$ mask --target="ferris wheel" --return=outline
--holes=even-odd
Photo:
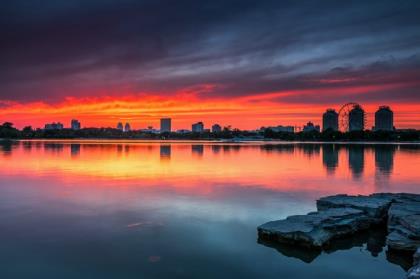
[[[345,132],[349,131],[349,115],[350,113],[354,108],[361,107],[359,104],[350,102],[351,103],[347,103],[340,108],[339,113],[339,130],[343,132]]]

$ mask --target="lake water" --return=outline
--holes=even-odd
[[[75,141],[23,141],[0,143],[0,278],[265,278],[393,278],[405,278],[405,272],[397,259],[387,253],[381,236],[369,236],[361,242],[316,255],[294,249],[258,243],[256,227],[265,222],[315,210],[315,200],[322,196],[340,193],[357,194],[369,194],[375,192],[409,192],[420,193],[420,145],[362,145],[278,143],[265,144],[261,143],[229,144],[202,142],[169,142]]]

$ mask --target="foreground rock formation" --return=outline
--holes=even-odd
[[[338,195],[321,198],[317,202],[317,211],[302,215],[291,216],[285,219],[266,223],[258,227],[259,241],[266,245],[270,242],[301,247],[314,251],[329,251],[332,242],[342,238],[351,236],[380,227],[386,235],[386,243],[388,250],[407,254],[413,257],[412,267],[409,271],[407,277],[411,279],[420,278],[420,195],[400,193],[399,194],[381,193],[368,196],[358,196]]]

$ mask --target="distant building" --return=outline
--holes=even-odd
[[[181,134],[186,134],[191,133],[191,131],[186,129],[180,129],[175,132]]]
[[[364,130],[365,118],[365,112],[362,108],[361,106],[357,105],[349,112],[349,120],[348,118],[349,124],[349,131],[362,131]]]
[[[167,132],[171,132],[171,118],[163,118],[161,119],[160,120],[160,132],[162,133]]]
[[[117,129],[121,131],[125,130],[124,129],[123,125],[120,121],[117,125]]]
[[[200,133],[203,132],[204,128],[204,126],[203,122],[198,122],[194,124],[192,124],[192,132]]]
[[[79,130],[81,129],[81,125],[79,121],[75,119],[74,119],[72,120],[71,121],[71,129],[74,130]]]
[[[302,131],[305,132],[310,132],[315,131],[320,132],[320,127],[319,125],[315,125],[311,122],[309,122],[304,126]]]
[[[274,132],[285,132],[294,133],[295,130],[293,126],[284,126],[281,125],[273,127],[268,127],[265,129],[269,129],[273,131]]]
[[[140,129],[141,132],[147,133],[158,134],[160,131],[156,129],[155,130],[152,126],[148,126],[148,128],[146,129]]]
[[[211,129],[212,132],[215,133],[220,133],[222,131],[222,127],[218,124],[214,124]]]
[[[338,131],[338,113],[333,109],[327,109],[327,110],[323,115],[323,123],[322,130],[325,131],[327,130]]]
[[[49,123],[45,124],[45,125],[44,129],[47,130],[62,130],[63,128],[63,124],[59,122],[55,123],[54,121],[53,123]]]
[[[131,131],[131,127],[129,123],[127,122],[124,127],[124,132],[128,132]]]
[[[375,116],[375,125],[374,130],[377,131],[381,131],[379,130],[386,131],[391,131],[394,129],[393,118],[393,112],[390,108],[389,106],[380,106],[378,110],[376,111]]]

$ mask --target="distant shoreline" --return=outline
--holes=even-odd
[[[16,139],[4,138],[0,138],[0,142],[9,141],[43,142],[85,142],[89,143],[102,142],[106,142],[113,143],[111,142],[142,143],[219,143],[223,144],[227,143],[236,144],[340,144],[344,145],[347,144],[358,145],[356,144],[365,145],[384,145],[407,144],[411,144],[420,145],[420,141],[317,141],[289,140],[267,139],[257,140],[235,139],[230,140],[222,139],[144,139],[136,138],[138,139],[128,138],[48,138],[26,139],[22,138]]]

